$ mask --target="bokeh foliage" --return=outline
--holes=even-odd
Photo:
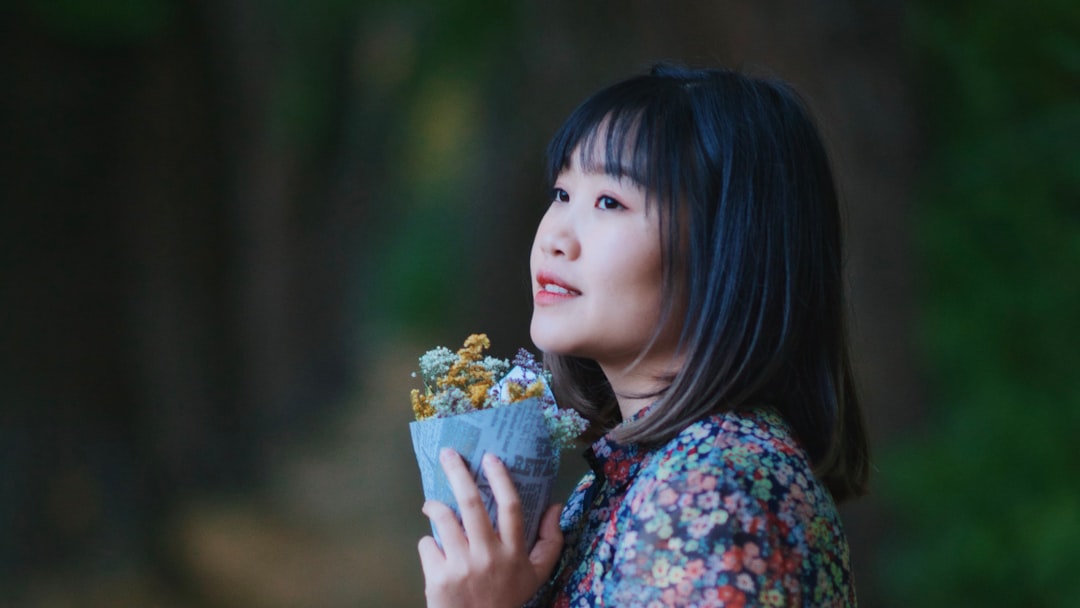
[[[899,605],[947,606],[968,605],[1021,606],[1080,605],[1080,580],[1073,571],[1080,558],[1080,422],[1080,279],[1080,5],[1067,0],[1043,1],[1033,5],[994,0],[989,2],[917,3],[909,19],[928,138],[916,222],[921,257],[922,347],[931,396],[924,432],[891,448],[881,459],[881,490],[896,510],[902,527],[895,545],[883,549],[880,557],[890,597]]]

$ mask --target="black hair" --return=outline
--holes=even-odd
[[[656,445],[666,442],[695,420],[720,411],[770,406],[785,419],[808,454],[816,471],[838,502],[866,491],[869,467],[867,439],[849,358],[844,289],[842,231],[838,196],[826,150],[804,101],[788,84],[773,78],[756,78],[726,69],[695,69],[663,63],[645,74],[616,83],[592,95],[574,110],[549,144],[546,179],[551,186],[577,153],[582,167],[634,180],[648,192],[648,205],[660,211],[664,303],[660,326],[673,315],[683,320],[678,349],[686,362],[655,396],[660,402],[647,416],[623,424],[615,431],[620,441]],[[574,407],[592,421],[596,434],[608,431],[621,421],[614,393],[596,362],[571,356],[545,355],[559,403]]]

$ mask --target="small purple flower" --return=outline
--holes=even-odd
[[[531,352],[523,348],[519,348],[518,352],[512,362],[513,366],[519,366],[532,372],[538,375],[543,373],[542,367]]]

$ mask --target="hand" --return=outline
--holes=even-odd
[[[451,449],[443,449],[439,458],[461,512],[461,523],[447,505],[437,501],[426,501],[422,510],[436,528],[443,545],[442,550],[431,536],[422,537],[418,547],[425,580],[425,592],[429,608],[507,608],[520,606],[529,600],[549,577],[559,556],[564,541],[558,522],[561,505],[552,505],[544,514],[539,531],[539,539],[528,554],[520,500],[506,467],[492,454],[485,454],[482,465],[497,504],[498,531],[493,528],[476,484],[461,457]]]

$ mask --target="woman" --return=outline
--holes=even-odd
[[[648,73],[602,89],[576,109],[552,140],[548,150],[552,203],[538,228],[531,255],[534,302],[531,335],[553,373],[556,398],[591,419],[595,442],[585,456],[591,466],[557,521],[558,505],[547,512],[535,548],[526,554],[517,497],[502,464],[490,456],[483,464],[499,505],[498,530],[486,518],[470,474],[456,453],[443,454],[443,465],[462,511],[461,523],[445,505],[429,501],[423,508],[443,538],[443,551],[427,536],[419,545],[429,606],[653,606],[854,605],[856,600],[846,541],[835,504],[866,492],[868,448],[849,361],[845,326],[840,215],[833,177],[821,139],[798,95],[782,82],[750,78],[732,71],[658,66]]]

